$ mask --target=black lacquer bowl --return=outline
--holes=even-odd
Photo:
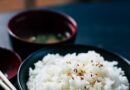
[[[64,44],[70,44],[74,43],[76,37],[77,29],[77,25],[75,20],[71,17],[61,12],[54,11],[50,10],[45,10],[46,9],[42,10],[30,10],[24,11],[20,13],[19,13],[13,17],[12,17],[8,23],[8,30],[12,46],[15,52],[16,51],[22,58],[23,59],[31,53],[41,48],[46,47]],[[49,42],[34,42],[35,40],[36,38],[36,41],[39,36],[41,38],[37,40],[39,41],[45,41],[47,37],[48,38],[47,34],[51,34],[51,38],[50,36],[51,40],[52,38],[51,42],[47,43]],[[59,41],[55,42],[52,43],[53,40],[55,35],[59,37],[56,38],[60,38]],[[61,40],[61,35],[63,38],[64,34],[67,34],[65,39]],[[69,33],[69,37],[68,35]],[[34,41],[33,40],[34,38]]]
[[[21,61],[21,57],[15,52],[6,48],[0,47],[0,71],[2,71],[2,73],[3,73],[8,76],[7,77],[14,85],[14,83],[16,80],[17,76],[17,72],[22,60]],[[0,85],[0,90],[3,90],[1,86]]]
[[[21,57],[15,52],[11,50],[4,48],[0,47],[0,69],[3,73],[7,75],[7,77],[10,81],[14,81],[15,76],[16,77],[18,69],[21,63]]]
[[[29,67],[34,67],[34,63],[38,61],[39,60],[40,60],[49,53],[53,54],[58,53],[62,55],[64,55],[70,53],[75,53],[73,52],[79,53],[86,52],[90,50],[92,50],[96,51],[96,52],[101,54],[106,60],[111,60],[118,61],[119,63],[119,65],[118,66],[122,68],[125,72],[125,74],[129,80],[130,83],[130,62],[128,60],[121,56],[110,52],[103,49],[91,46],[81,45],[63,45],[65,46],[60,46],[47,48],[41,49],[33,53],[24,60],[26,61],[24,61],[19,69],[18,76],[17,78],[19,87],[22,90],[27,90],[27,88],[26,83],[28,79]]]

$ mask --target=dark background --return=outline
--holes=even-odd
[[[45,9],[45,8],[54,10],[58,11],[63,12],[71,16],[77,21],[78,27],[78,32],[76,40],[76,44],[82,44],[91,45],[99,47],[101,47],[110,51],[118,53],[129,59],[130,59],[130,39],[129,41],[130,35],[130,1],[128,0],[121,0],[117,2],[117,0],[113,0],[110,2],[106,2],[88,3],[73,3],[65,5],[49,7],[40,7],[40,9]],[[7,32],[7,24],[9,19],[14,15],[20,11],[16,11],[12,12],[0,13],[0,46],[3,47],[11,49],[11,47],[9,43],[9,40]]]

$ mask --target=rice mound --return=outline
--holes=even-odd
[[[30,68],[29,71],[29,78],[27,82],[27,84],[28,90],[129,90],[129,83],[127,78],[124,73],[124,72],[121,68],[117,67],[118,62],[114,61],[110,62],[110,61],[103,60],[105,59],[99,54],[94,51],[88,51],[88,53],[79,53],[77,56],[76,53],[71,54],[67,54],[64,56],[62,56],[58,54],[49,54],[44,57],[43,58],[43,59],[35,63],[35,67],[34,69]]]

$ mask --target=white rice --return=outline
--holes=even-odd
[[[77,55],[75,53],[71,54],[68,54],[64,56],[62,56],[58,54],[49,54],[42,59],[42,60],[35,63],[35,67],[34,69],[30,68],[29,71],[29,78],[27,82],[27,84],[28,90],[129,90],[129,85],[127,77],[124,75],[124,71],[120,68],[117,67],[118,62],[114,61],[111,62],[104,60],[104,58],[97,53],[93,51],[89,51],[88,53],[81,53]]]

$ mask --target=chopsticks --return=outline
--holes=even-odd
[[[0,85],[3,89],[8,90],[17,90],[13,85],[5,76],[1,71],[0,69]]]

